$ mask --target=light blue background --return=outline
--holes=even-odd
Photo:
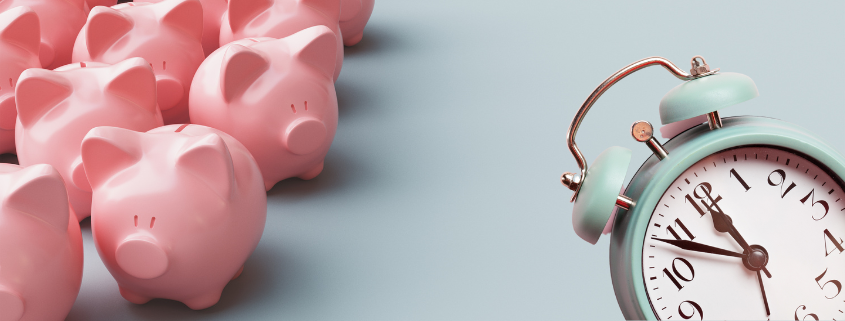
[[[179,302],[159,300],[140,306],[125,301],[94,250],[89,223],[82,226],[86,252],[83,286],[68,320],[530,320],[621,319],[608,271],[608,236],[592,246],[578,238],[571,228],[571,193],[558,182],[561,172],[578,170],[565,144],[566,129],[578,107],[601,81],[621,67],[647,56],[662,55],[687,70],[690,57],[703,54],[710,66],[746,74],[756,80],[761,97],[722,111],[723,115],[760,115],[778,118],[803,126],[843,152],[842,125],[845,112],[842,74],[845,69],[845,3],[751,1],[683,2],[530,1],[379,0],[361,44],[347,49],[342,73],[337,85],[340,108],[339,127],[323,173],[313,181],[287,180],[268,192],[268,218],[264,236],[240,278],[230,283],[216,307],[194,312]],[[629,77],[605,94],[584,122],[577,141],[590,162],[606,147],[617,144],[634,150],[628,179],[651,152],[629,137],[630,123],[644,118],[659,126],[657,105],[664,94],[680,82],[658,66]]]

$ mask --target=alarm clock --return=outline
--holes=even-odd
[[[758,96],[758,90],[751,78],[741,74],[711,70],[703,58],[695,56],[689,74],[664,58],[650,57],[631,64],[611,75],[589,96],[571,122],[567,137],[568,145],[580,168],[580,173],[563,173],[562,184],[573,191],[573,225],[577,235],[594,245],[605,230],[610,229],[610,265],[613,285],[620,308],[627,319],[782,319],[811,320],[845,318],[845,295],[843,291],[845,268],[845,158],[833,148],[803,128],[780,120],[754,116],[720,118],[719,110]],[[653,152],[623,190],[624,179],[631,159],[631,151],[621,147],[609,147],[589,166],[574,141],[577,130],[592,105],[610,87],[628,75],[649,66],[661,66],[683,82],[664,96],[659,107],[664,136],[668,133],[671,138],[662,144],[655,136],[652,125],[642,120],[632,125],[632,138],[643,143]]]

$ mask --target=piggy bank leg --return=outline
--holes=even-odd
[[[119,290],[122,297],[128,301],[135,304],[144,304],[150,301],[152,298],[147,297],[136,294],[120,286],[119,285]]]
[[[360,42],[361,41],[363,36],[363,32],[362,32],[352,37],[346,38],[344,40],[344,45],[347,46],[353,46]]]
[[[265,187],[265,191],[268,191],[274,187],[275,183],[277,183],[277,181],[270,181],[265,178],[264,183]]]
[[[188,307],[194,310],[200,310],[208,308],[212,306],[218,302],[220,298],[222,293],[222,288],[221,290],[215,291],[210,292],[195,298],[183,301]]]
[[[324,167],[324,162],[320,162],[318,165],[302,174],[298,176],[300,179],[307,180],[313,179],[321,173]]]
[[[239,277],[242,273],[244,269],[243,265],[236,273],[232,278],[232,280],[233,280]]]
[[[24,312],[24,303],[22,298],[15,292],[0,285],[0,321],[15,321],[20,320]]]

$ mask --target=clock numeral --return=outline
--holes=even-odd
[[[832,280],[828,281],[823,284],[820,283],[821,279],[823,278],[826,273],[828,269],[825,269],[822,274],[818,276],[815,280],[821,289],[823,290],[826,285],[832,283],[837,289],[837,293],[833,296],[832,297],[824,296],[828,299],[832,299],[836,297],[841,292],[842,288],[842,283],[837,280]]]
[[[683,287],[678,280],[679,279],[685,282],[691,282],[694,278],[694,270],[690,262],[683,258],[679,257],[672,260],[672,273],[666,268],[663,269],[664,274],[669,277],[671,281],[678,289],[679,292]],[[689,271],[690,276],[688,278],[679,272],[676,266],[676,261],[680,260],[680,261],[686,265]]]
[[[780,169],[777,169],[770,173],[768,177],[768,182],[770,186],[780,186],[781,192],[781,197],[784,198],[786,194],[794,188],[796,185],[793,181],[784,191],[784,186],[786,175],[784,171]],[[823,207],[825,212],[823,216],[819,218],[812,216],[813,219],[817,221],[823,219],[828,213],[830,208],[828,202],[824,200],[814,201],[814,189],[810,189],[812,190],[804,197],[799,201],[804,205],[809,199],[812,207],[819,203]],[[772,180],[774,176],[775,180]]]
[[[801,305],[795,310],[794,319],[797,321],[806,320],[807,317],[810,317],[817,321],[819,320],[819,318],[816,314],[812,313],[807,314],[803,317],[799,319],[797,312],[798,312],[798,309],[805,310],[806,310],[806,306],[805,305]]]
[[[813,215],[812,218],[817,221],[823,219],[828,214],[829,210],[829,206],[827,202],[823,200],[815,201],[814,200],[814,189],[812,189],[805,197],[800,200],[802,204],[806,204],[805,203],[809,198],[811,202],[811,207],[813,207],[817,204],[821,204],[825,210],[825,212],[823,216],[817,219]]]
[[[706,182],[702,182],[693,189],[693,196],[698,199],[699,199],[704,208],[703,208],[698,205],[690,194],[685,195],[685,201],[690,203],[702,217],[706,214],[706,211],[712,211],[724,214],[718,204],[718,202],[723,198],[718,194],[715,199],[711,196],[712,188],[710,183]],[[705,199],[709,199],[710,203],[705,202]],[[698,193],[700,189],[701,194]]]
[[[787,193],[795,187],[797,185],[793,182],[787,187],[785,191],[783,189],[783,184],[785,181],[786,173],[782,170],[778,169],[769,174],[768,178],[768,182],[770,186],[780,186],[782,195],[781,197],[784,198]],[[776,175],[780,177],[779,182],[775,183],[772,179],[773,174],[778,174]]]
[[[690,203],[701,216],[704,216],[705,212],[701,207],[700,208],[688,193],[685,197],[686,201]]]
[[[826,237],[824,240],[825,249],[826,255],[826,257],[832,253],[836,250],[839,250],[840,254],[845,250],[842,245],[843,240],[841,239],[840,238],[838,242],[836,239],[829,231],[828,229],[825,229],[823,233]],[[828,251],[828,241],[829,239],[833,244],[835,248]]]
[[[693,240],[695,237],[680,220],[676,218],[675,221],[675,225],[679,227],[689,238],[689,240]],[[667,226],[667,232],[671,234],[676,240],[681,240],[681,238],[678,234],[673,228],[672,226]]]
[[[680,303],[678,308],[678,312],[683,319],[690,319],[694,316],[696,311],[697,311],[699,316],[702,321],[703,319],[703,313],[702,309],[700,305],[693,301],[684,301]],[[692,309],[693,309],[689,315],[685,314],[683,310],[684,304],[688,304],[687,305],[692,307]]]
[[[744,188],[746,192],[751,188],[744,180],[736,171],[735,169],[731,169],[729,175],[731,177],[735,177],[743,187]]]

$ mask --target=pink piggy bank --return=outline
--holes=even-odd
[[[333,80],[336,35],[326,26],[315,26],[281,39],[266,38],[244,39],[225,45],[210,55],[198,70],[191,89],[190,104],[191,119],[196,123],[216,128],[232,135],[246,146],[255,158],[264,178],[265,187],[268,191],[278,181],[291,177],[310,179],[322,172],[324,158],[335,135],[338,117],[337,100]]]
[[[340,28],[342,33],[344,45],[348,46],[352,46],[358,43],[362,39],[364,29],[374,9],[374,0],[341,0]]]
[[[0,14],[0,58],[0,98],[0,153],[15,153],[15,135],[14,131],[17,114],[15,101],[14,86],[24,69],[41,67],[38,55],[40,42],[39,23],[38,17],[34,11],[27,7],[16,7]]]
[[[71,309],[80,289],[83,267],[83,245],[79,226],[75,219],[71,220],[65,188],[60,174],[49,165],[41,164],[24,168],[10,164],[0,164],[0,193],[2,200],[0,211],[0,286],[0,320],[64,320]]]
[[[244,263],[257,245],[263,232],[266,218],[266,198],[259,169],[247,149],[232,137],[218,130],[198,125],[170,125],[142,133],[111,127],[98,127],[89,132],[81,146],[83,161],[94,191],[92,230],[99,255],[117,282],[122,296],[131,303],[142,304],[156,297],[180,301],[193,309],[203,309],[216,304],[226,284],[242,272]]]
[[[106,6],[106,7],[115,5],[117,4],[117,0],[85,0],[86,3],[89,11],[96,6]]]
[[[6,11],[17,6],[27,6],[36,12],[40,19],[40,47],[39,51],[40,61],[43,68],[52,69],[70,63],[75,38],[85,22],[84,0],[1,0],[0,5],[0,11]]]
[[[219,34],[221,26],[221,21],[228,5],[228,0],[198,0],[201,2],[203,11],[203,23],[202,44],[204,52],[206,56],[210,54],[219,47]],[[157,3],[165,0],[144,0],[143,2]]]
[[[157,98],[165,123],[188,123],[188,91],[196,69],[205,58],[201,42],[203,25],[202,20],[202,6],[198,0],[166,0],[159,3],[124,3],[111,7],[96,7],[91,10],[87,22],[76,39],[73,54],[73,62],[94,61],[108,63],[116,63],[132,57],[141,57],[149,62],[156,76]]]
[[[16,90],[18,121],[16,128],[16,141],[19,163],[24,166],[40,163],[52,164],[64,178],[67,187],[69,199],[79,221],[90,215],[91,190],[87,181],[79,150],[80,143],[89,130],[98,126],[113,126],[145,131],[162,125],[161,115],[155,103],[155,77],[149,65],[143,58],[132,58],[111,66],[100,63],[81,63],[64,66],[52,71],[40,69],[28,69],[21,74]]]
[[[329,27],[337,36],[336,63],[333,74],[333,80],[337,80],[342,66],[343,58],[343,43],[339,26],[340,12],[340,0],[235,0],[229,2],[227,11],[223,17],[220,33],[220,46],[224,45],[235,40],[252,37],[262,37],[283,38],[309,27],[321,25]]]

